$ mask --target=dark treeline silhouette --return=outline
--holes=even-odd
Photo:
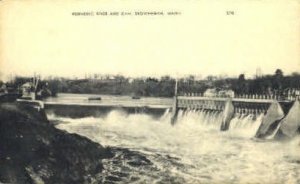
[[[232,88],[235,92],[237,94],[262,94],[269,95],[273,94],[282,95],[292,90],[300,89],[300,74],[298,73],[293,73],[292,75],[284,76],[282,71],[283,70],[277,69],[274,74],[275,75],[267,75],[255,78],[256,79],[245,79],[243,74],[240,75],[238,79],[234,82],[232,84]]]
[[[114,76],[107,76],[104,78],[94,78],[78,79],[56,78],[43,79],[41,84],[46,84],[51,91],[53,95],[60,93],[80,93],[124,95],[130,95],[162,97],[172,97],[174,94],[175,79],[168,76],[164,76],[160,78],[149,77],[147,78],[127,78],[120,75]],[[244,74],[240,74],[237,78],[224,78],[209,76],[205,79],[196,81],[195,76],[191,75],[187,77],[178,79],[178,94],[189,93],[204,93],[205,89],[214,88],[222,90],[228,90],[230,89],[234,91],[236,95],[243,94],[261,94],[270,95],[275,94],[279,95],[283,94],[288,90],[300,89],[300,73],[295,73],[285,76],[281,69],[277,69],[273,75],[267,75],[256,77],[253,79],[247,79]],[[16,76],[15,80],[6,83],[7,86],[14,86],[10,88],[19,88],[26,80]],[[0,84],[4,84],[2,81]]]
[[[75,80],[71,80],[60,78],[59,79],[45,80],[48,84],[49,88],[54,94],[59,92],[62,93],[83,93],[102,94],[125,95],[152,96],[162,96],[169,97],[174,95],[174,91],[175,79],[173,79],[168,76],[163,77],[159,79],[148,77],[150,78],[141,78],[129,79],[121,76],[110,79],[91,79]]]

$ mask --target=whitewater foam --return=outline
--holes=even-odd
[[[273,142],[258,142],[251,140],[259,126],[263,118],[263,114],[258,116],[250,115],[242,115],[236,114],[231,121],[229,131],[220,132],[220,127],[222,119],[222,113],[212,111],[196,110],[178,111],[177,123],[173,127],[170,123],[170,114],[168,110],[159,120],[145,114],[127,114],[121,111],[112,111],[107,116],[94,118],[94,117],[75,119],[49,116],[50,121],[57,120],[65,122],[57,125],[58,128],[62,129],[85,136],[103,145],[121,148],[127,148],[133,151],[137,151],[151,161],[152,165],[146,166],[141,169],[136,169],[131,166],[126,166],[127,169],[137,173],[141,176],[139,182],[153,183],[154,181],[158,182],[168,183],[169,177],[173,178],[175,183],[220,183],[300,183],[300,161],[299,154],[295,152],[298,148],[296,143],[299,139],[289,143]],[[118,170],[125,172],[125,167],[120,163]],[[111,162],[107,162],[105,167],[110,167]],[[126,154],[119,150],[118,150],[119,154]]]

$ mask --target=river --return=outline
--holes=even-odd
[[[232,121],[229,131],[220,132],[220,114],[215,112],[197,111],[179,111],[178,120],[174,127],[170,123],[170,114],[168,110],[159,118],[155,118],[150,115],[141,113],[135,114],[130,114],[118,109],[110,112],[104,117],[86,117],[73,119],[66,117],[61,117],[54,114],[48,114],[49,121],[59,122],[56,127],[72,133],[77,133],[103,145],[110,147],[115,154],[114,158],[103,161],[105,171],[99,174],[99,181],[94,182],[109,183],[289,183],[293,184],[300,183],[300,136],[292,140],[283,142],[278,141],[253,139],[253,137],[263,117],[263,113],[255,118],[250,115],[237,115]],[[173,99],[165,98],[142,98],[138,100],[134,100],[127,96],[115,96],[99,95],[103,100],[97,103],[121,104],[125,103],[151,105],[171,105]],[[86,100],[89,95],[60,94],[55,98],[46,99],[48,101],[70,101],[80,103],[90,103]]]

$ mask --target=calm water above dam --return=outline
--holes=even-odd
[[[57,123],[57,128],[82,135],[105,146],[110,146],[115,154],[114,159],[104,160],[105,171],[99,175],[99,182],[108,181],[114,183],[210,183],[300,183],[300,137],[286,142],[264,141],[252,139],[264,115],[257,116],[237,114],[232,120],[228,131],[219,132],[221,113],[201,111],[179,111],[177,125],[170,126],[170,114],[168,110],[158,119],[146,114],[128,114],[120,110],[114,110],[102,117],[89,117],[73,119],[66,117],[60,117],[54,114],[47,114],[50,120]],[[120,97],[99,95],[102,99],[99,103],[117,104],[122,103],[153,105],[172,105],[172,99],[164,98],[143,98],[139,100],[134,100],[129,97]],[[46,101],[57,101],[87,103],[87,95],[80,95],[64,94],[50,99]]]

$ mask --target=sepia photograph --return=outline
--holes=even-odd
[[[300,0],[112,0],[90,1],[68,0],[22,0],[0,0],[0,184],[174,184],[300,184]]]

